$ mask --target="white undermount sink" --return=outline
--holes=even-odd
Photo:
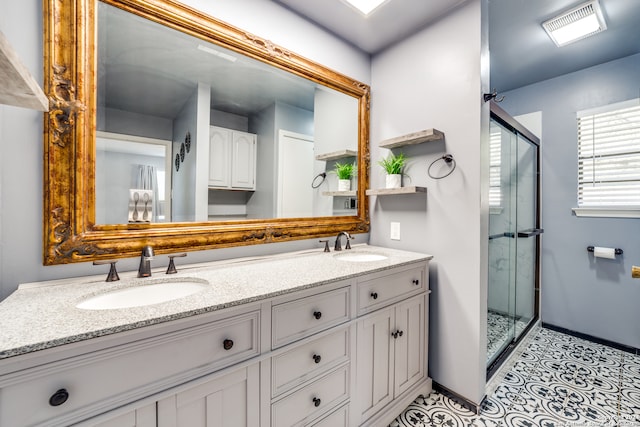
[[[356,262],[367,262],[380,261],[389,258],[385,255],[373,253],[353,252],[346,252],[344,253],[334,255],[334,258],[341,261]]]
[[[88,298],[76,305],[77,308],[92,310],[102,310],[128,308],[146,306],[170,301],[185,297],[202,291],[209,287],[209,283],[203,279],[183,278],[176,278],[169,281],[165,279],[161,279],[154,281],[146,282],[128,288],[115,290],[110,292]]]

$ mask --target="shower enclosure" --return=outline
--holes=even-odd
[[[490,193],[488,305],[487,350],[487,363],[488,373],[492,373],[538,316],[539,268],[539,236],[542,232],[539,219],[539,139],[492,102],[490,129]]]

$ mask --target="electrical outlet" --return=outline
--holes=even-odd
[[[398,222],[391,222],[390,225],[390,239],[393,240],[400,240],[400,223]]]

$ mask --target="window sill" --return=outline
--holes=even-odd
[[[586,208],[571,208],[576,217],[598,217],[605,218],[603,217],[614,218],[640,218],[640,207],[629,208],[613,207],[590,207]]]
[[[503,213],[504,208],[499,206],[491,206],[489,209],[490,216],[491,215],[498,215]]]

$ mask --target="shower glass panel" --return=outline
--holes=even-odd
[[[538,145],[523,136],[508,123],[498,119],[492,114],[490,126],[490,209],[489,232],[489,277],[488,300],[487,351],[487,367],[492,366],[512,345],[522,334],[530,323],[536,318],[536,300],[538,249],[538,236],[541,231],[538,227]]]

